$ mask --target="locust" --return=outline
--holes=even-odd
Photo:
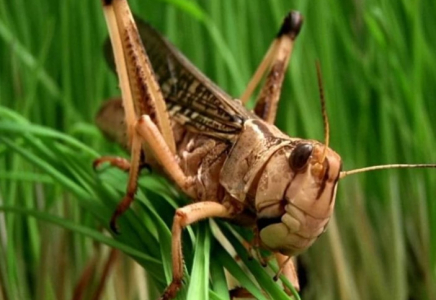
[[[183,258],[181,238],[183,228],[206,218],[220,218],[254,229],[254,247],[273,251],[280,267],[279,273],[283,273],[298,290],[299,286],[295,266],[291,258],[305,251],[325,230],[334,209],[338,182],[348,175],[369,171],[391,168],[435,168],[436,164],[407,164],[381,165],[346,171],[342,170],[341,156],[329,147],[330,132],[323,91],[319,63],[317,69],[325,138],[323,142],[288,136],[273,125],[275,119],[283,81],[296,40],[303,23],[303,16],[295,10],[286,15],[276,36],[242,96],[238,99],[231,97],[204,75],[150,25],[135,20],[125,0],[103,0],[103,9],[109,32],[114,61],[123,99],[106,102],[98,113],[97,124],[104,133],[130,150],[130,160],[108,156],[100,158],[93,164],[97,167],[105,161],[130,173],[125,196],[116,208],[110,221],[110,227],[117,233],[116,220],[127,210],[134,199],[140,169],[146,165],[160,171],[194,202],[176,210],[172,228],[172,281],[162,294],[161,299],[173,299],[182,285],[183,273]],[[264,77],[262,85],[253,110],[248,110],[245,106]]]

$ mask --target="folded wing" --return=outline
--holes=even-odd
[[[203,74],[178,51],[175,47],[148,24],[136,18],[136,23],[148,56],[160,86],[170,114],[177,122],[194,131],[221,139],[230,140],[241,131],[243,123],[248,119],[254,117],[249,111],[245,109],[239,101],[234,100]],[[108,41],[105,45],[105,53],[110,65],[113,66],[112,52]]]

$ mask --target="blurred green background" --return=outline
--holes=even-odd
[[[102,44],[107,34],[100,1],[69,0],[15,1],[0,0],[0,299],[155,299],[170,277],[170,228],[175,207],[187,203],[161,177],[142,176],[138,202],[120,221],[122,234],[113,239],[105,230],[112,211],[125,189],[126,175],[109,167],[95,173],[90,165],[98,155],[124,153],[116,146],[106,141],[94,126],[93,119],[103,100],[119,94],[116,78],[107,67],[102,54]],[[194,1],[172,0],[162,1],[130,0],[132,10],[164,33],[206,74],[232,95],[240,95],[277,31],[284,16],[291,9],[298,9],[305,17],[305,23],[298,39],[282,93],[277,125],[291,136],[324,140],[314,61],[321,62],[331,130],[331,146],[342,156],[345,170],[369,165],[391,163],[435,163],[436,75],[436,2],[432,0],[412,1],[373,0],[361,1],[252,1],[248,0]],[[352,176],[340,182],[335,214],[326,233],[300,259],[305,275],[305,287],[301,294],[302,299],[436,299],[436,170],[390,170]],[[247,232],[218,224],[250,271],[235,263],[232,250],[225,250],[211,233],[208,221],[185,232],[186,285],[179,298],[198,299],[228,299],[223,266],[258,298],[287,299],[271,278],[274,272],[246,259],[246,252],[236,237]],[[111,251],[102,244],[120,249],[138,261],[141,268],[119,252]]]

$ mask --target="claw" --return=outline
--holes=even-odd
[[[114,213],[111,219],[109,224],[110,228],[114,234],[119,235],[120,233],[119,229],[117,225],[116,219],[118,218],[118,214],[117,216],[116,213]]]
[[[264,268],[267,267],[267,260],[263,257],[261,255],[259,250],[255,251],[258,252],[259,261]]]
[[[180,289],[182,284],[182,280],[177,280],[173,279],[173,280],[169,286],[167,287],[162,295],[159,299],[160,300],[170,300],[175,298],[177,294],[177,293]]]
[[[111,218],[110,225],[111,230],[116,234],[120,234],[120,232],[118,229],[117,222],[116,222],[119,216],[120,216],[128,209],[134,198],[134,193],[131,193],[127,192],[127,193],[123,199],[118,205]]]
[[[93,170],[96,171],[97,171],[97,168],[103,163],[102,158],[97,158],[99,159],[95,159],[93,162],[92,167],[93,165]]]

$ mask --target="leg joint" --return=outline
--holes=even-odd
[[[187,226],[186,222],[187,218],[186,212],[184,212],[182,208],[180,208],[176,210],[174,218],[174,224],[178,224],[182,227],[186,227]]]

